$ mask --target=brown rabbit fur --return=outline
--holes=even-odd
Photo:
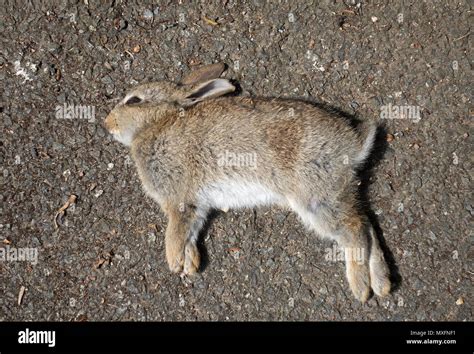
[[[130,93],[110,113],[105,121],[106,128],[121,142],[129,146],[145,191],[160,205],[168,219],[165,241],[167,260],[171,271],[192,274],[199,270],[200,255],[196,244],[199,232],[211,210],[275,204],[292,209],[309,229],[324,237],[336,240],[346,253],[346,273],[350,287],[356,298],[364,302],[369,298],[371,288],[380,297],[390,292],[389,271],[372,226],[357,205],[357,179],[354,171],[366,159],[372,147],[376,130],[375,126],[366,124],[365,129],[356,129],[335,114],[301,101],[263,98],[219,97],[236,89],[229,81],[219,78],[224,69],[223,64],[213,64],[195,71],[179,84],[160,82],[141,85]],[[229,153],[233,156],[254,156],[256,161],[250,166],[243,166],[233,163],[222,163],[222,156]],[[363,260],[356,260],[351,257],[353,249],[362,250]]]

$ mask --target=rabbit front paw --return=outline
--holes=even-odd
[[[185,247],[184,258],[184,274],[188,275],[192,275],[199,271],[200,264],[200,254],[197,246],[195,242],[189,241],[188,241]]]
[[[184,248],[182,243],[166,243],[166,256],[170,271],[174,273],[178,273],[182,271],[184,264]]]

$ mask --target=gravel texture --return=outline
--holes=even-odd
[[[0,9],[1,46],[0,75],[2,85],[0,159],[0,245],[5,248],[36,248],[38,262],[0,260],[0,320],[133,321],[168,320],[472,320],[472,241],[472,122],[474,111],[472,103],[472,9],[469,1],[349,1],[329,2],[269,1],[161,2],[153,4],[85,0],[48,3],[12,3]],[[383,127],[366,192],[392,264],[396,287],[388,298],[373,297],[364,305],[354,299],[345,280],[343,262],[326,260],[326,252],[334,246],[305,230],[293,213],[275,208],[232,211],[216,214],[203,238],[208,266],[192,282],[169,273],[164,256],[165,218],[158,206],[144,194],[126,148],[111,139],[100,123],[122,95],[136,83],[161,79],[178,80],[194,66],[221,61],[229,66],[225,76],[239,82],[242,95],[311,98],[367,120],[379,120]],[[55,107],[66,104],[94,106],[96,119],[60,119]],[[383,105],[420,107],[420,119],[379,119]],[[54,223],[55,215],[72,194],[78,198],[58,217],[58,229]],[[18,304],[21,287],[25,289]]]

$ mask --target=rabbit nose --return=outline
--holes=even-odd
[[[113,130],[113,125],[114,119],[112,113],[110,113],[105,119],[103,122],[103,126],[107,131],[111,132],[112,128]]]

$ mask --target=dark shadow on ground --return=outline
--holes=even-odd
[[[199,270],[199,272],[203,272],[207,268],[209,264],[209,257],[208,253],[207,248],[204,243],[205,236],[207,235],[209,230],[212,223],[217,217],[221,212],[217,210],[213,210],[209,215],[204,225],[199,234],[198,239],[197,246],[200,253],[201,259]]]

